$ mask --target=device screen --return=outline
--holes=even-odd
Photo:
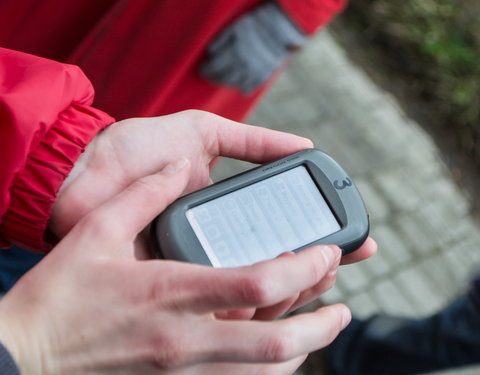
[[[252,264],[264,260],[273,258],[284,252],[296,249],[340,230],[340,225],[305,167],[299,166],[202,204],[187,210],[186,216],[202,246],[214,267],[233,267]]]

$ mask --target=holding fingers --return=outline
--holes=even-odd
[[[305,138],[286,133],[239,123],[202,111],[190,110],[166,116],[150,118],[133,118],[115,123],[96,137],[76,164],[70,175],[63,184],[52,210],[50,226],[59,237],[63,237],[79,219],[96,207],[114,196],[138,179],[156,173],[179,158],[185,158],[190,162],[191,166],[185,193],[202,188],[210,184],[210,162],[218,156],[230,157],[255,163],[264,163],[312,146],[312,142]]]
[[[42,262],[25,276],[0,303],[0,338],[17,360],[25,374],[118,373],[192,374],[241,373],[291,373],[301,362],[305,355],[328,344],[349,321],[349,311],[344,305],[330,306],[315,312],[273,322],[217,319],[216,311],[243,308],[260,309],[275,305],[318,284],[338,261],[336,248],[323,247],[308,249],[295,256],[284,256],[270,261],[235,269],[218,269],[171,261],[137,261],[118,255],[132,250],[136,233],[184,189],[189,173],[189,163],[179,161],[175,167],[142,179],[88,215],[66,237]],[[153,189],[163,192],[160,199],[146,199]]]

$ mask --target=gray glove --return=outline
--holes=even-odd
[[[268,2],[240,18],[222,32],[207,48],[207,58],[200,66],[200,74],[209,80],[225,85],[239,88],[243,93],[247,94],[268,80],[274,71],[280,67],[292,50],[303,45],[307,38],[293,23],[285,13],[274,2]]]

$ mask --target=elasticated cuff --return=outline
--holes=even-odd
[[[86,105],[73,104],[68,108],[60,113],[56,121],[37,147],[29,155],[24,168],[16,177],[10,191],[11,198],[9,208],[2,219],[0,230],[4,237],[13,243],[42,252],[48,252],[55,244],[55,238],[45,235],[52,206],[63,182],[70,172],[75,162],[88,144],[102,129],[114,122],[113,118],[103,112]]]

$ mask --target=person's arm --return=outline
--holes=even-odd
[[[90,106],[93,99],[93,89],[89,81],[77,67],[2,48],[0,48],[0,243],[0,247],[7,247],[13,243],[37,250],[45,251],[52,247],[45,235],[52,205],[58,190],[79,156],[87,145],[99,131],[114,121],[110,116]]]
[[[333,284],[341,252],[336,246],[316,246],[298,253],[246,267],[218,269],[180,262],[159,260],[137,261],[132,259],[136,236],[153,218],[184,191],[189,181],[192,166],[188,159],[180,158],[164,166],[160,172],[141,178],[81,219],[60,243],[35,267],[21,279],[0,301],[0,339],[15,359],[23,374],[105,374],[126,373],[191,375],[196,374],[292,374],[308,353],[329,344],[350,319],[349,308],[340,304],[324,307],[315,312],[269,322],[256,320],[220,319],[216,312],[235,309],[259,309],[276,305],[314,287],[321,293]]]
[[[307,38],[331,20],[335,14],[342,10],[345,4],[345,0],[279,0],[277,1],[265,1],[256,8],[240,17],[229,25],[211,42],[206,51],[206,57],[199,67],[199,71],[202,76],[213,83],[237,88],[247,95],[258,89],[268,82],[275,72],[284,65],[291,53],[299,48],[306,42]]]

